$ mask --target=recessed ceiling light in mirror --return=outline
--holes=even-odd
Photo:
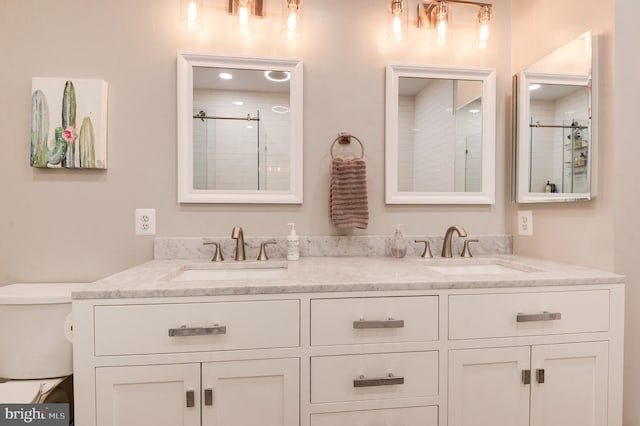
[[[234,104],[232,105],[241,106],[243,105],[243,101],[233,101],[232,103]]]
[[[530,84],[529,86],[529,90],[531,91],[540,89],[541,85],[539,84]]]
[[[227,72],[221,72],[219,75],[220,78],[226,80],[231,80],[233,78],[232,74],[231,74]]]
[[[286,71],[265,71],[264,74],[267,79],[274,82],[285,82],[290,80],[291,78],[291,73]]]
[[[275,113],[281,114],[285,114],[289,112],[289,108],[286,106],[280,105],[276,105],[271,108],[271,110]]]

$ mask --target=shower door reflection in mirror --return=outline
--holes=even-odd
[[[588,87],[581,85],[544,84],[533,83],[529,85],[530,107],[530,117],[529,128],[531,144],[530,149],[531,163],[529,181],[529,191],[533,193],[537,192],[556,193],[589,193],[589,148],[590,142],[589,96]]]
[[[178,201],[184,203],[251,203],[302,204],[302,148],[302,98],[302,63],[298,60],[219,56],[194,53],[180,53],[178,60]]]
[[[482,166],[481,162],[482,144],[482,82],[469,80],[437,79],[401,77],[399,81],[398,140],[398,191],[439,192],[480,192],[482,183]]]
[[[519,203],[532,203],[588,201],[593,197],[597,159],[597,132],[593,130],[598,117],[593,110],[593,105],[597,106],[592,62],[595,54],[595,37],[588,31],[514,75],[514,92],[513,103],[516,119],[514,129],[515,140],[514,159],[515,191],[514,198]]]
[[[387,70],[386,153],[386,199],[388,204],[491,204],[494,200],[495,163],[494,154],[495,122],[495,73],[491,70],[432,68],[404,66],[389,66]]]
[[[193,118],[194,167],[194,188],[217,190],[270,190],[281,191],[289,189],[290,160],[289,155],[289,82],[284,73],[280,83],[265,79],[264,71],[231,69],[225,70],[233,78],[229,80],[220,79],[218,70],[212,74],[210,68],[194,67]]]

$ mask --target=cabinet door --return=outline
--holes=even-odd
[[[299,426],[299,361],[296,357],[288,359],[253,360],[205,363],[202,367],[202,384],[203,394],[202,421],[203,426]]]
[[[588,342],[581,343],[533,346],[532,351],[532,367],[531,406],[531,426],[564,426],[569,425],[592,426],[605,426],[607,422],[608,342]],[[538,380],[537,370],[544,370],[544,380]]]
[[[105,367],[96,369],[96,413],[98,426],[138,426],[142,425],[167,426],[200,426],[200,364],[178,364],[171,365],[136,366],[124,367]]]
[[[494,348],[483,349],[453,350],[449,351],[449,393],[448,426],[529,426],[529,406],[530,386],[522,381],[522,371],[530,368],[530,347],[520,347]]]

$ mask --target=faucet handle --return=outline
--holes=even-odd
[[[463,252],[462,250],[461,256],[465,258],[469,258],[473,257],[470,250],[470,243],[475,242],[479,242],[479,240],[475,239],[468,239],[464,241]]]
[[[422,254],[421,255],[422,258],[433,258],[430,247],[430,242],[427,240],[416,240],[413,242],[418,243],[424,243],[424,249]]]
[[[220,244],[219,242],[204,242],[203,245],[214,245],[214,253],[211,260],[213,262],[220,261],[224,261]]]
[[[273,239],[269,240],[268,240],[261,243],[260,250],[259,254],[257,258],[258,261],[264,261],[269,260],[268,256],[266,252],[266,245],[272,244],[276,244],[276,241]]]

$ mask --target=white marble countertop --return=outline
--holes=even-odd
[[[266,262],[247,261],[243,262],[229,261],[214,263],[201,259],[154,260],[97,281],[72,293],[72,299],[100,299],[201,296],[317,292],[337,292],[395,290],[422,290],[480,288],[530,287],[564,285],[590,285],[624,283],[624,277],[615,274],[583,267],[509,255],[450,259],[409,257],[398,259],[387,257],[306,257],[296,261],[271,260]],[[175,276],[186,269],[260,268],[265,266],[288,267],[283,278],[270,278],[184,281],[172,281]],[[512,272],[447,274],[434,270],[429,266],[456,265],[487,265],[488,263],[514,269]]]

